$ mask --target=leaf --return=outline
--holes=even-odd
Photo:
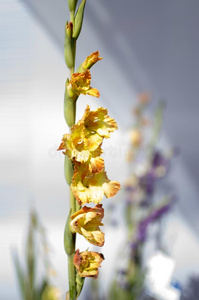
[[[16,272],[19,285],[21,294],[24,300],[25,300],[25,276],[24,272],[21,267],[20,264],[18,256],[16,252],[14,252],[13,255],[13,259],[15,267]]]

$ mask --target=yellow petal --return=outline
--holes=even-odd
[[[87,241],[96,246],[101,247],[104,245],[104,233],[100,230],[92,231],[88,231],[83,228],[81,230],[82,234],[86,239]]]
[[[99,57],[99,51],[98,51],[91,53],[85,60],[82,64],[81,67],[82,70],[90,69],[96,62],[102,59],[102,57]]]
[[[91,151],[92,151],[96,150],[101,143],[102,143],[103,139],[104,138],[99,135],[97,134],[99,133],[92,132],[88,130],[85,128],[86,143],[85,141],[87,148]]]
[[[65,134],[59,147],[58,150],[64,150],[63,153],[68,156],[68,158],[72,160],[75,159],[75,161],[79,162],[84,163],[86,162],[89,166],[90,171],[94,173],[102,171],[104,166],[104,162],[103,158],[98,157],[102,154],[101,144],[99,144],[97,148],[93,147],[92,146],[90,150],[88,147],[88,141],[86,137],[85,136],[85,131],[84,124],[80,123],[75,124],[77,125],[72,126],[71,130],[71,134]]]
[[[110,132],[114,132],[117,128],[117,124],[114,119],[109,117],[108,113],[107,109],[106,109],[102,107],[94,111],[90,111],[90,107],[88,105],[87,107],[84,114],[82,118],[79,122],[84,124],[84,125],[87,130],[87,136],[89,139],[89,134],[97,133],[99,136],[107,138],[110,137]]]
[[[84,95],[88,94],[92,96],[99,97],[99,91],[90,87],[91,77],[90,71],[88,70],[84,71],[86,72],[79,73],[75,73],[72,75],[70,80],[68,84],[67,85],[67,90],[69,95],[76,94],[78,97],[80,94],[84,94]]]
[[[100,96],[100,94],[98,90],[99,89],[93,88],[90,87],[86,93],[87,94],[91,96],[93,96],[99,98]]]
[[[80,205],[92,202],[96,204],[100,203],[104,195],[108,198],[113,196],[118,192],[120,188],[120,184],[118,182],[114,181],[110,181],[107,176],[105,171],[95,174],[90,173],[88,167],[86,170],[86,166],[81,164],[82,165],[75,164],[75,168],[74,175],[72,181],[71,188],[77,200]]]
[[[95,173],[102,172],[104,169],[104,159],[100,157],[91,157],[90,159],[89,170],[91,173]]]

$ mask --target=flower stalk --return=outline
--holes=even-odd
[[[65,85],[64,106],[64,116],[71,133],[64,135],[58,150],[62,150],[65,157],[64,171],[66,181],[70,187],[70,211],[66,223],[64,233],[64,245],[65,251],[68,256],[68,268],[69,292],[67,292],[66,299],[72,300],[76,300],[79,296],[83,287],[85,277],[97,278],[101,264],[104,259],[103,255],[97,252],[85,251],[81,252],[76,249],[76,233],[81,234],[90,243],[100,247],[104,246],[104,234],[100,229],[104,215],[104,210],[101,203],[103,196],[109,198],[114,196],[120,188],[120,184],[116,181],[109,180],[104,169],[104,159],[100,157],[103,152],[101,146],[104,138],[110,138],[110,133],[118,129],[115,120],[109,117],[107,109],[101,107],[95,111],[91,111],[88,105],[82,118],[76,124],[76,104],[80,94],[93,96],[98,98],[100,95],[98,89],[91,87],[91,74],[90,69],[95,63],[102,59],[99,55],[98,51],[90,54],[83,62],[75,73],[76,42],[80,34],[83,22],[86,0],[82,0],[78,8],[77,5],[78,0],[68,0],[68,5],[70,13],[70,22],[66,21],[65,32],[64,54],[66,64],[70,72],[70,78],[67,78]],[[92,202],[97,205],[93,208],[85,206],[85,204]]]

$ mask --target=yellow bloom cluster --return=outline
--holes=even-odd
[[[109,117],[107,109],[102,107],[94,111],[90,111],[90,107],[88,105],[81,120],[71,128],[71,134],[65,134],[59,147],[59,150],[64,150],[63,153],[68,156],[68,158],[72,160],[74,164],[74,174],[72,180],[71,188],[79,204],[82,205],[92,202],[96,204],[100,203],[104,195],[108,198],[112,197],[117,193],[120,188],[120,184],[118,182],[109,180],[104,169],[104,160],[100,156],[103,152],[101,148],[103,138],[107,138],[110,137],[110,133],[117,129],[117,125],[114,119]]]
[[[109,180],[106,174],[104,166],[104,159],[100,156],[103,152],[101,147],[104,138],[109,138],[111,133],[117,129],[117,125],[114,119],[109,116],[107,109],[101,107],[94,111],[91,111],[89,106],[87,106],[83,116],[76,124],[72,126],[70,134],[65,134],[59,147],[58,150],[63,150],[63,153],[72,161],[74,169],[71,185],[71,189],[79,205],[81,206],[91,202],[97,205],[93,208],[85,206],[71,216],[70,229],[72,233],[78,233],[82,235],[93,245],[100,246],[104,246],[104,233],[102,233],[99,226],[103,225],[101,222],[104,216],[104,209],[100,203],[105,195],[108,198],[112,197],[120,190],[120,184],[116,181]],[[96,62],[102,59],[99,55],[99,51],[96,51],[86,58],[86,59],[79,68],[80,73],[74,73],[67,85],[67,92],[70,97],[75,99],[81,94],[88,94],[92,96],[99,97],[99,92],[97,89],[90,87],[91,78],[90,69]],[[81,277],[92,277],[96,278],[98,275],[98,268],[103,260],[103,255],[95,252],[86,251],[81,253],[77,249],[74,259],[74,264],[78,272]]]

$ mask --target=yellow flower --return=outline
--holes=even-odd
[[[72,98],[79,96],[81,94],[87,95],[86,94],[96,97],[99,97],[100,95],[99,91],[95,88],[92,88],[90,85],[91,79],[91,75],[89,70],[84,71],[86,72],[79,73],[75,73],[72,75],[70,80],[67,86],[68,95]]]
[[[98,276],[99,271],[98,268],[101,267],[101,264],[104,259],[103,255],[100,253],[87,251],[83,252],[80,253],[79,250],[77,250],[74,256],[74,260],[73,261],[78,273],[81,277],[92,277],[96,279]]]
[[[93,208],[87,207],[85,206],[71,216],[72,222],[71,220],[70,226],[71,230],[73,233],[77,232],[85,237],[90,243],[100,247],[104,245],[104,233],[100,230],[99,226],[103,225],[101,222],[104,216],[104,209],[102,208],[102,204],[98,204]]]
[[[89,171],[85,164],[81,164],[75,163],[75,168],[71,186],[72,191],[78,202],[81,205],[92,202],[96,204],[100,203],[104,195],[108,198],[112,197],[119,191],[120,187],[120,186],[119,182],[115,181],[110,181],[107,176],[105,171],[100,172],[94,174],[90,172]]]
[[[90,111],[90,106],[89,108],[88,104],[84,114],[82,118],[78,123],[80,124],[84,124],[85,130],[85,134],[87,141],[87,147],[92,151],[96,149],[102,142],[103,138],[108,138],[110,137],[110,133],[115,131],[118,128],[116,123],[115,120],[109,117],[107,109],[106,109],[102,107],[94,111]]]
[[[104,161],[102,157],[99,156],[102,154],[101,144],[99,144],[97,148],[96,147],[94,151],[90,151],[87,145],[88,143],[87,138],[86,140],[84,129],[85,129],[83,124],[78,123],[78,124],[72,126],[71,130],[71,134],[65,134],[63,137],[62,142],[59,147],[58,150],[64,150],[63,153],[68,156],[69,159],[75,159],[75,161],[83,163],[87,163],[89,167],[89,170],[94,173],[97,172],[101,172],[104,168]]]
[[[85,60],[82,64],[80,68],[81,71],[84,71],[91,68],[95,63],[102,59],[102,57],[99,57],[99,51],[97,51],[92,53],[85,59]]]

